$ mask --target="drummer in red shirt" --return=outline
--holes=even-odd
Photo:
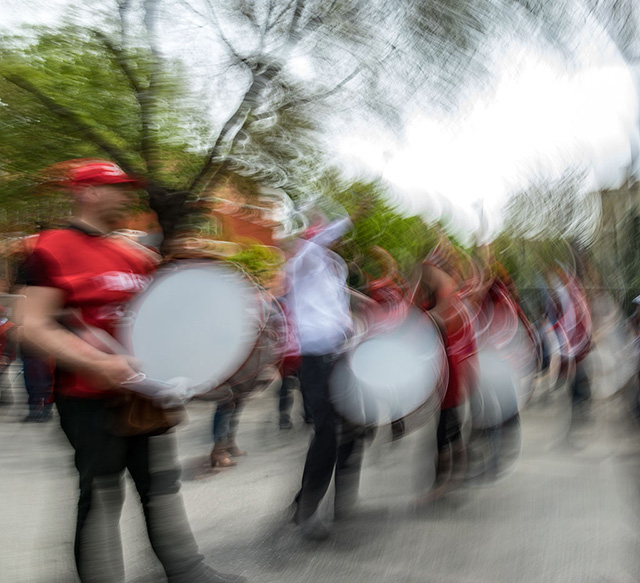
[[[122,394],[122,383],[136,376],[134,365],[127,356],[104,353],[57,323],[61,310],[74,309],[85,324],[112,336],[128,301],[147,286],[156,263],[154,256],[139,246],[110,235],[128,215],[138,182],[112,163],[104,160],[77,160],[68,162],[65,184],[73,193],[75,201],[74,215],[68,228],[42,232],[26,266],[26,307],[23,338],[40,352],[52,356],[56,363],[54,391],[62,428],[75,452],[75,464],[79,474],[79,498],[74,551],[78,573],[82,581],[124,582],[124,570],[119,524],[124,496],[123,472],[127,469],[134,482],[142,504],[150,541],[170,583],[224,583],[245,579],[216,572],[204,563],[190,529],[180,494],[180,470],[177,463],[175,436],[171,431],[153,436],[148,434],[125,436],[115,429],[114,398]]]
[[[442,334],[448,363],[449,375],[440,408],[440,415],[437,431],[438,463],[435,483],[431,491],[419,499],[418,503],[425,503],[442,496],[450,491],[464,479],[467,463],[465,446],[462,438],[460,406],[464,404],[475,384],[477,373],[477,351],[474,330],[470,313],[463,302],[459,291],[461,286],[460,273],[456,253],[449,242],[443,240],[422,263],[420,280],[414,295],[414,303],[431,314],[439,326]]]

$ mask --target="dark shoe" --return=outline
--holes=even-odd
[[[52,409],[50,405],[49,406],[45,405],[40,412],[38,422],[47,422],[51,420],[52,418]]]
[[[311,518],[300,523],[300,531],[303,538],[307,540],[316,541],[325,541],[329,536],[330,532],[327,526],[320,520],[312,516]]]
[[[41,422],[41,413],[38,411],[31,411],[27,416],[23,418],[22,422],[25,423],[34,423]]]

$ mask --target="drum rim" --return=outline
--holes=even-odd
[[[416,306],[410,305],[404,316],[398,326],[406,321],[409,315],[416,312],[427,319],[433,327],[438,340],[441,354],[440,378],[427,398],[422,402],[406,413],[401,417],[380,423],[370,423],[365,425],[381,428],[391,427],[394,423],[404,422],[406,426],[406,421],[429,407],[433,409],[431,416],[440,410],[440,406],[444,397],[444,393],[449,379],[449,370],[444,340],[442,332],[435,318],[427,311],[421,309]],[[351,360],[357,347],[380,334],[375,329],[372,331],[368,331],[359,338],[357,343],[353,345],[342,355],[336,367],[343,361],[351,371]],[[420,423],[415,427],[409,429],[416,430],[420,427]],[[339,410],[340,415],[346,418]]]
[[[116,334],[119,341],[131,356],[136,357],[133,348],[133,332],[136,316],[140,311],[140,307],[153,289],[163,281],[180,272],[197,269],[230,271],[245,279],[248,287],[255,298],[256,312],[259,316],[258,323],[252,336],[251,347],[247,355],[238,366],[229,374],[216,379],[212,376],[210,380],[194,384],[191,388],[195,395],[200,395],[213,391],[222,386],[242,368],[250,357],[265,325],[264,312],[260,307],[264,299],[258,286],[242,268],[233,262],[226,262],[213,259],[190,258],[169,261],[161,265],[152,275],[152,280],[147,287],[127,304],[126,312],[127,316],[118,324]]]

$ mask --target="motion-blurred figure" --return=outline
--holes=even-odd
[[[278,299],[286,320],[287,330],[287,340],[282,361],[279,368],[281,379],[278,402],[279,426],[280,430],[288,430],[292,428],[291,413],[293,402],[293,391],[300,386],[299,373],[301,364],[300,345],[297,329],[287,302],[286,294]],[[305,423],[313,423],[310,409],[303,397],[304,419]]]
[[[40,235],[36,247],[27,262],[27,295],[24,335],[27,342],[55,359],[55,400],[62,428],[75,451],[75,464],[79,474],[79,496],[75,544],[76,564],[81,581],[123,582],[125,577],[119,523],[124,497],[123,473],[128,470],[134,482],[143,507],[149,539],[170,583],[223,583],[245,580],[241,577],[218,573],[205,564],[191,532],[181,497],[175,437],[172,432],[130,434],[119,430],[117,402],[122,400],[122,384],[138,375],[128,357],[99,350],[59,324],[57,318],[62,309],[73,308],[79,312],[84,323],[112,336],[125,303],[145,288],[155,267],[154,258],[134,244],[108,236],[125,218],[132,203],[136,181],[113,163],[97,160],[70,162],[66,183],[75,194],[75,212],[69,228],[49,231]]]
[[[520,411],[532,396],[534,378],[538,373],[540,362],[536,333],[519,305],[519,295],[510,274],[496,259],[491,248],[485,245],[476,250],[476,271],[479,275],[477,284],[471,286],[469,291],[470,305],[475,306],[473,315],[478,353],[478,375],[476,388],[470,399],[471,424],[472,428],[468,443],[468,462],[467,479],[476,483],[493,482],[503,476],[513,467],[519,456],[522,441],[521,436]]]
[[[9,387],[8,374],[9,367],[14,361],[16,357],[16,351],[18,343],[18,328],[15,323],[11,321],[4,306],[0,306],[0,402],[5,402],[5,393]]]
[[[557,265],[550,274],[551,286],[547,310],[548,317],[557,336],[562,357],[562,367],[561,371],[564,378],[569,380],[572,403],[574,408],[584,406],[591,397],[590,381],[585,361],[591,349],[592,329],[591,313],[587,300],[577,276]]]
[[[51,358],[40,354],[30,348],[27,344],[23,343],[20,347],[20,356],[22,363],[24,385],[28,396],[28,403],[29,411],[23,422],[45,422],[51,419],[53,403],[53,376],[54,364]],[[25,282],[27,260],[37,244],[39,234],[43,230],[44,226],[38,223],[39,233],[23,238],[16,244],[12,257],[14,276],[13,286],[15,293],[23,294]]]
[[[290,286],[287,296],[290,311],[298,331],[302,358],[299,376],[305,401],[313,418],[314,434],[306,458],[301,488],[295,499],[295,521],[300,525],[302,534],[306,538],[320,540],[329,536],[328,528],[317,514],[318,507],[327,491],[335,470],[335,517],[347,512],[356,501],[363,450],[362,430],[352,427],[337,415],[331,403],[329,383],[334,366],[345,342],[352,332],[352,323],[347,285],[348,269],[343,259],[328,248],[351,228],[351,220],[346,216],[321,228],[315,227],[307,240],[300,241],[300,248],[286,265]]]
[[[437,428],[437,440],[438,458],[435,482],[431,491],[420,499],[419,504],[441,497],[459,485],[464,479],[467,466],[467,456],[462,434],[462,421],[460,408],[468,398],[475,385],[477,370],[477,360],[475,334],[469,313],[459,294],[460,285],[458,263],[455,251],[448,241],[444,240],[427,256],[421,267],[420,279],[414,298],[416,305],[431,314],[441,328],[449,370],[448,380],[440,407],[440,416]]]
[[[245,397],[242,393],[233,391],[232,387],[233,396],[227,400],[217,403],[212,422],[212,434],[214,445],[210,455],[210,459],[212,468],[223,468],[236,466],[236,462],[232,458],[246,455],[246,451],[240,450],[236,442],[237,432],[241,413],[244,406]]]
[[[24,384],[28,395],[29,412],[23,422],[45,422],[51,420],[53,403],[53,360],[49,357],[45,357],[31,350],[29,346],[22,344],[20,353],[23,367]]]

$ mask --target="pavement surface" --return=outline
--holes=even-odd
[[[522,442],[520,454],[515,444],[509,457],[514,463],[496,480],[470,482],[444,499],[416,509],[416,496],[429,486],[433,472],[433,423],[393,443],[387,431],[381,429],[366,451],[358,505],[347,519],[333,524],[330,539],[319,543],[304,541],[291,521],[289,506],[300,481],[305,453],[312,431],[296,412],[292,431],[278,430],[276,385],[253,397],[242,414],[238,442],[248,453],[235,467],[215,472],[206,470],[213,403],[193,402],[188,407],[189,421],[178,428],[179,451],[183,467],[183,496],[193,530],[208,563],[222,571],[243,573],[250,582],[271,583],[432,583],[640,583],[640,553],[638,533],[638,502],[640,498],[640,431],[628,408],[629,396],[624,393],[593,402],[589,412],[572,421],[567,392],[538,393],[521,416]],[[0,408],[0,581],[10,583],[50,583],[75,581],[72,546],[77,490],[71,450],[55,418],[46,424],[20,423],[26,412],[24,393],[15,367],[16,380]],[[161,569],[149,547],[138,502],[130,483],[121,522],[128,581],[139,583],[163,581]],[[331,516],[330,496],[321,510]],[[302,409],[297,395],[294,411]]]

